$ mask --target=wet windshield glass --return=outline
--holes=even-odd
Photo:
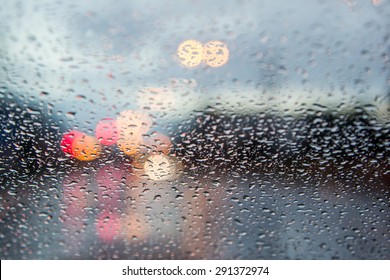
[[[23,1],[4,0],[0,6],[0,65],[0,259],[389,259],[390,113],[389,109],[390,67],[390,3],[383,0],[285,1]]]

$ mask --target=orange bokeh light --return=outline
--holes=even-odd
[[[134,156],[138,154],[142,153],[143,140],[141,135],[129,135],[131,136],[122,137],[118,139],[117,144],[120,150],[124,153],[129,156]]]
[[[75,138],[72,144],[72,149],[74,157],[79,160],[84,161],[90,161],[94,160],[99,157],[101,152],[102,148],[99,142],[95,137],[83,134]]]

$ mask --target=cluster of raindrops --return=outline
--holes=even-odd
[[[116,119],[108,118],[104,118],[97,123],[94,137],[78,130],[73,130],[64,134],[60,143],[62,151],[71,158],[81,161],[93,161],[100,157],[104,146],[111,146],[116,144],[120,151],[124,154],[132,158],[132,164],[139,175],[147,175],[149,179],[157,181],[171,179],[176,172],[176,168],[178,162],[175,156],[171,155],[172,143],[169,137],[160,132],[150,130],[153,124],[153,120],[151,116],[141,111],[131,110],[127,110],[120,113]]]
[[[125,201],[124,197],[128,195],[135,195],[129,190],[126,192],[122,187],[122,178],[126,178],[126,181],[132,181],[133,185],[137,177],[130,173],[124,173],[123,168],[110,164],[106,164],[99,168],[93,177],[85,177],[80,170],[74,171],[68,174],[63,183],[62,201],[64,205],[61,219],[66,229],[71,233],[79,231],[83,227],[82,222],[88,215],[88,208],[92,207],[96,209],[95,222],[95,231],[98,238],[104,242],[110,242],[117,238],[122,239],[137,237],[138,240],[146,237],[148,232],[146,223],[141,221],[143,218],[130,209],[121,213],[119,209],[125,207]],[[97,192],[91,191],[91,182],[97,186]]]
[[[177,55],[179,59],[180,63],[187,67],[193,67],[197,66],[202,63],[202,62],[208,66],[213,67],[219,67],[224,65],[228,62],[229,58],[229,50],[227,46],[224,42],[220,41],[210,41],[203,45],[201,42],[194,40],[186,40],[180,44],[177,50]]]
[[[69,232],[69,243],[73,244],[72,235],[78,233],[85,226],[82,222],[90,216],[89,209],[94,209],[94,232],[97,238],[104,243],[110,243],[118,240],[139,241],[143,240],[149,236],[151,226],[140,212],[142,207],[138,197],[145,197],[147,190],[146,186],[151,184],[160,186],[168,184],[181,176],[183,167],[172,151],[172,143],[169,137],[160,132],[150,131],[153,123],[152,117],[141,111],[128,110],[120,113],[116,119],[104,118],[97,123],[94,137],[80,131],[74,130],[64,134],[61,143],[62,150],[71,158],[82,161],[92,161],[102,154],[103,146],[116,146],[130,161],[124,160],[119,157],[102,161],[94,168],[76,169],[69,172],[62,182],[63,189],[62,194],[63,208],[61,218],[64,229]],[[138,211],[134,211],[134,207],[139,207]]]

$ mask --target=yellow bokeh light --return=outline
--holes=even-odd
[[[75,138],[72,144],[72,148],[73,152],[75,158],[82,161],[91,161],[99,157],[100,154],[102,149],[100,144],[98,140],[95,137],[87,135],[82,135],[80,136]]]
[[[139,136],[143,133],[146,133],[151,127],[153,123],[152,118],[148,114],[141,111],[127,110],[128,111],[121,112],[117,119],[117,127],[119,134],[119,138],[124,138],[132,136]]]
[[[144,166],[145,175],[147,175],[151,180],[156,181],[165,180],[169,180],[173,178],[175,174],[176,170],[175,163],[174,165],[172,161],[169,156],[161,155],[151,155],[147,160]]]
[[[229,50],[227,46],[224,42],[218,41],[209,41],[204,45],[203,50],[203,60],[205,64],[211,67],[218,67],[222,66],[228,62],[229,56]]]
[[[141,149],[143,145],[143,140],[140,133],[137,135],[130,135],[123,137],[122,137],[117,140],[117,144],[120,150],[124,153],[129,156],[134,156],[141,153]]]
[[[141,111],[127,110],[128,111],[121,112],[116,121],[118,132],[118,137],[117,144],[120,150],[126,154],[126,155],[133,156],[141,153],[141,149],[143,144],[142,134],[147,132],[151,128],[153,121],[149,115]]]
[[[202,62],[203,56],[203,48],[202,44],[198,41],[194,40],[186,40],[180,44],[177,50],[177,55],[179,59],[182,64],[188,67],[194,67],[198,65]]]

